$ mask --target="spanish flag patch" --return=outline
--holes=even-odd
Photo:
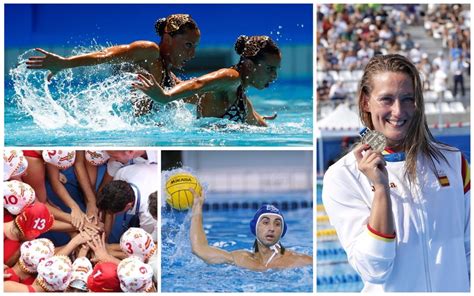
[[[450,186],[449,180],[447,176],[439,176],[438,178],[439,182],[442,187],[446,187]]]

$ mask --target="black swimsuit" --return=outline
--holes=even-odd
[[[142,97],[138,98],[133,98],[132,101],[134,109],[134,114],[135,116],[139,116],[144,115],[150,112],[153,108],[154,103],[153,100],[147,97],[145,98]],[[167,71],[166,68],[163,72],[163,76],[161,81],[159,85],[164,88],[171,88],[175,86],[176,84],[175,80],[172,76],[170,71]],[[164,66],[164,64],[162,61],[162,65]]]
[[[241,123],[245,123],[247,115],[248,111],[247,106],[247,99],[242,87],[243,86],[239,86],[237,90],[237,98],[234,102],[226,111],[222,117],[222,118]]]

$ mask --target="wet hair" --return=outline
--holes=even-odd
[[[234,46],[236,52],[240,57],[240,63],[246,58],[251,60],[255,62],[263,58],[264,54],[272,54],[279,55],[281,54],[280,50],[277,45],[270,37],[266,36],[248,36],[242,35],[238,37]]]
[[[126,205],[131,202],[134,202],[135,198],[135,194],[131,186],[127,182],[120,180],[115,180],[106,185],[97,195],[97,206],[100,210],[104,210],[107,212],[117,213],[123,211]]]
[[[259,251],[258,246],[258,242],[256,238],[253,245],[254,253],[258,253]],[[282,255],[284,254],[286,249],[285,248],[281,243],[279,244],[281,248],[280,249],[280,254]]]
[[[165,18],[161,18],[156,21],[155,26],[155,30],[157,34],[161,37],[167,32],[172,37],[179,34],[183,34],[190,30],[199,30],[199,29],[195,21],[191,17],[190,15],[184,14],[172,14]]]
[[[359,85],[358,94],[359,116],[364,125],[371,129],[375,129],[369,112],[363,110],[373,90],[373,77],[378,74],[389,72],[406,74],[412,81],[414,89],[415,105],[415,112],[404,141],[401,148],[406,154],[406,160],[405,169],[411,183],[416,179],[416,165],[417,155],[421,153],[430,160],[433,171],[437,174],[434,164],[434,160],[438,161],[443,160],[447,162],[445,157],[435,145],[435,143],[441,144],[435,140],[428,127],[424,108],[423,87],[419,73],[414,64],[407,58],[398,54],[391,54],[387,55],[378,55],[371,58],[366,66],[361,80]],[[449,150],[448,146],[443,145]]]
[[[154,219],[157,219],[157,190],[149,195],[148,206],[148,210],[151,215]]]

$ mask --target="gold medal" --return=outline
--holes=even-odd
[[[387,140],[383,134],[377,131],[370,130],[369,128],[364,128],[359,133],[362,138],[362,143],[365,144],[369,144],[372,149],[373,150],[377,152],[382,152],[385,148],[387,144]]]

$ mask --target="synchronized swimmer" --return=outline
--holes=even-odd
[[[139,82],[131,85],[147,94],[149,98],[131,98],[136,116],[148,113],[152,110],[153,102],[167,103],[178,99],[182,99],[197,106],[197,117],[214,117],[226,119],[236,122],[260,126],[267,126],[266,121],[276,119],[276,113],[272,116],[262,116],[255,111],[251,102],[246,95],[246,89],[250,86],[260,89],[264,89],[277,78],[277,72],[281,62],[281,54],[279,48],[269,36],[240,36],[235,45],[235,50],[240,56],[239,63],[229,68],[222,69],[188,81],[182,81],[173,73],[172,69],[182,69],[188,60],[194,58],[195,50],[199,43],[201,34],[196,22],[187,14],[174,14],[165,18],[159,19],[155,25],[156,32],[161,38],[159,45],[151,41],[136,41],[126,45],[111,46],[100,51],[69,57],[65,57],[52,53],[40,48],[35,49],[45,56],[31,56],[26,63],[28,69],[46,69],[50,71],[47,77],[48,81],[58,72],[64,69],[108,63],[112,64],[125,63],[130,63],[137,67],[134,71],[138,73]],[[170,90],[165,93],[164,88]]]

